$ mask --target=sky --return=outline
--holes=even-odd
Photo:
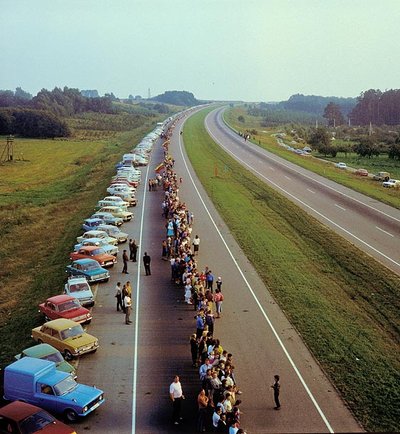
[[[112,92],[118,97],[125,98],[129,95],[154,96],[169,90],[183,90],[191,92],[199,99],[257,101],[279,101],[288,99],[292,94],[353,97],[368,89],[396,89],[400,87],[400,0],[0,0],[0,89],[13,89],[20,87],[34,95],[43,88],[50,89],[66,86],[81,89],[97,89],[100,95]]]

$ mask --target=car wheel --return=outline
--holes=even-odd
[[[64,413],[65,417],[68,422],[73,422],[77,421],[78,417],[78,415],[75,411],[71,409],[67,409]]]
[[[108,278],[105,280],[106,284],[109,280],[109,278]]]
[[[65,360],[69,361],[72,360],[73,357],[70,351],[68,350],[64,350],[64,356]]]
[[[38,344],[42,344],[44,342],[40,339],[38,339],[37,342]]]

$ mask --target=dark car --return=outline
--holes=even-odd
[[[0,408],[0,433],[25,434],[43,433],[44,434],[76,434],[76,431],[56,419],[46,411],[40,408],[30,404],[18,401],[14,401],[4,407]]]

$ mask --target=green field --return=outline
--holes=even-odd
[[[400,396],[399,329],[399,301],[400,279],[378,263],[311,217],[263,183],[234,160],[210,139],[204,127],[204,119],[206,112],[202,111],[185,122],[184,141],[189,157],[200,180],[236,239],[268,288],[291,321],[365,429],[372,431],[399,431],[398,405]],[[214,176],[214,166],[219,167],[218,176]]]
[[[104,196],[111,176],[115,174],[114,164],[120,160],[121,155],[138,143],[144,135],[155,127],[155,123],[161,118],[143,117],[138,125],[128,131],[112,130],[115,126],[115,117],[110,118],[107,127],[108,140],[79,140],[75,137],[90,137],[94,130],[88,121],[86,131],[82,126],[70,140],[37,140],[16,138],[14,144],[14,162],[0,164],[0,226],[1,230],[0,259],[0,368],[12,361],[14,355],[33,343],[30,337],[31,329],[43,323],[43,317],[38,314],[38,304],[47,297],[61,292],[65,281],[65,267],[69,262],[69,256],[78,235],[82,233],[81,227],[83,220],[91,215],[98,200]],[[5,138],[0,138],[0,148],[4,146]]]
[[[368,196],[400,209],[400,189],[389,189],[382,187],[381,183],[371,179],[357,176],[347,171],[340,170],[334,167],[333,163],[340,161],[344,162],[351,167],[358,168],[365,168],[371,173],[375,173],[381,171],[386,171],[390,172],[392,177],[400,180],[400,165],[398,161],[388,159],[386,155],[369,159],[357,157],[353,152],[346,155],[343,153],[338,153],[335,159],[328,157],[320,156],[317,158],[300,156],[278,145],[275,138],[271,135],[282,131],[284,129],[275,127],[271,128],[261,126],[261,118],[247,115],[245,110],[239,106],[228,110],[224,114],[225,122],[236,131],[255,130],[257,134],[251,134],[251,141],[263,148],[283,158],[318,174],[348,187]],[[284,141],[288,144],[294,139],[289,136]],[[243,116],[244,122],[238,122],[238,116]],[[305,145],[300,143],[292,146],[301,148]]]

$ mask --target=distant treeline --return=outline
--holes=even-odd
[[[199,101],[194,97],[193,93],[185,91],[167,91],[162,94],[151,99],[157,101],[164,103],[181,106],[194,106],[199,104]]]
[[[322,117],[328,120],[328,125],[335,126],[346,124],[350,120],[351,125],[360,125],[360,126],[372,124],[377,126],[386,125],[400,125],[400,89],[395,89],[383,91],[372,89],[361,93],[357,99],[353,98],[321,97],[321,96],[296,94],[291,96],[288,100],[277,103],[261,103],[248,109],[248,113],[255,116],[265,116],[265,125],[292,122],[309,124],[317,120],[320,121]]]
[[[366,125],[370,123],[374,125],[400,125],[400,89],[392,89],[383,92],[379,90],[371,89],[362,93],[358,99],[358,103],[349,115],[352,124],[359,125]]]
[[[312,95],[294,94],[287,101],[283,101],[273,105],[272,108],[283,109],[298,112],[305,112],[316,115],[322,116],[325,108],[330,102],[340,107],[340,109],[343,115],[348,115],[357,104],[357,98],[327,97]]]
[[[78,114],[86,112],[111,113],[116,112],[112,104],[113,98],[109,96],[90,98],[83,96],[78,89],[73,89],[66,87],[63,89],[57,87],[50,91],[43,89],[34,97],[20,88],[17,88],[15,92],[8,90],[0,90],[0,134],[14,134],[29,137],[57,137],[68,136],[70,132],[66,124],[61,118],[69,117]]]

